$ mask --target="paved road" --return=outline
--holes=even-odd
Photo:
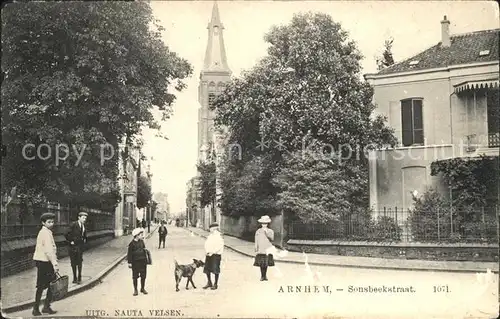
[[[468,316],[489,318],[498,311],[498,276],[492,276],[492,284],[480,283],[475,274],[440,273],[357,269],[311,266],[311,276],[304,265],[279,263],[269,271],[270,282],[259,282],[259,269],[252,266],[252,259],[227,250],[224,254],[219,289],[215,291],[200,289],[207,282],[201,268],[196,271],[194,281],[198,289],[184,290],[185,282],[181,282],[181,291],[176,293],[173,273],[175,257],[180,263],[189,263],[193,258],[204,259],[203,239],[179,228],[170,227],[166,250],[157,249],[157,237],[153,236],[147,243],[153,254],[154,265],[149,267],[147,283],[148,295],[133,296],[131,273],[125,262],[103,279],[103,283],[90,290],[54,303],[53,308],[58,311],[57,316],[90,316],[90,310],[100,310],[108,317],[216,317],[223,318],[246,317],[303,317],[307,315],[322,317],[326,315],[348,317],[357,315],[401,318],[407,316],[430,317]],[[366,287],[371,285],[388,289],[394,286],[407,287],[416,292],[402,293],[357,293],[349,292],[349,286]],[[10,317],[28,317],[32,313],[28,310],[8,315]],[[435,285],[447,285],[449,292],[432,292]],[[310,287],[311,292],[306,294],[304,286]],[[298,286],[302,286],[302,292],[296,292]],[[329,286],[326,293],[323,286]],[[315,284],[319,292],[315,293]]]

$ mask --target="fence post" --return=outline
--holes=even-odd
[[[450,209],[450,237],[453,233],[453,210],[451,206]]]
[[[439,215],[440,211],[440,210],[438,206],[437,213],[437,231],[438,241],[440,241],[440,213]]]
[[[451,184],[449,185],[450,199],[450,237],[453,233],[453,196]]]
[[[407,242],[413,242],[414,237],[409,220],[411,219],[411,212],[410,208],[407,208],[405,212],[405,222],[407,233],[406,238],[407,236]]]
[[[487,227],[485,222],[485,218],[484,207],[485,206],[481,207],[482,218],[481,237],[482,237],[481,240],[483,240],[483,238],[487,238],[487,233],[486,235]]]
[[[350,212],[349,217],[349,225],[348,238],[351,239],[353,231],[353,226],[352,215]]]
[[[399,228],[398,218],[398,214],[397,205],[395,208],[395,216],[396,232],[396,239],[400,238],[399,237],[399,230],[398,232]]]
[[[497,234],[497,242],[500,238],[500,224],[499,220],[500,218],[499,205],[496,205],[496,209],[495,207],[496,213],[496,220],[497,228],[496,226]]]

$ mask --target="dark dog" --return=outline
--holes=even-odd
[[[176,291],[179,291],[179,284],[182,278],[183,277],[187,277],[186,290],[189,289],[188,286],[191,281],[191,283],[194,289],[196,289],[196,287],[193,282],[192,278],[195,272],[198,267],[202,267],[205,265],[203,261],[195,259],[193,259],[193,263],[186,265],[179,265],[176,260],[175,263],[175,273],[176,287]]]

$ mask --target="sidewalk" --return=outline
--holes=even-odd
[[[388,259],[384,258],[361,257],[330,255],[307,253],[308,259],[308,264],[313,265],[358,268],[383,269],[399,270],[445,272],[485,272],[488,268],[493,272],[498,273],[499,268],[498,263],[492,262],[431,261],[425,260]],[[225,246],[231,250],[249,257],[255,257],[254,247],[254,243],[237,238],[228,235],[224,235]],[[305,260],[302,253],[289,251],[286,257],[282,258],[276,258],[276,262],[283,262],[304,264]],[[188,230],[201,237],[206,237],[209,232],[199,228],[189,227]]]
[[[59,260],[60,275],[69,275],[68,296],[87,290],[99,283],[101,279],[119,264],[127,256],[127,247],[132,238],[130,234],[110,240],[109,242],[85,251],[83,256],[82,279],[81,284],[72,284],[72,271],[69,256]],[[32,268],[20,273],[10,276],[1,279],[1,307],[3,312],[12,312],[17,311],[31,307],[34,303],[36,276],[37,268]],[[151,225],[151,233],[146,234],[146,238],[150,238],[157,229],[158,225]]]

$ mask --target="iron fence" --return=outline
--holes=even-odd
[[[52,230],[54,235],[63,235],[67,230],[71,222],[76,221],[79,211],[84,211],[88,213],[86,228],[88,232],[106,230],[114,230],[114,213],[110,212],[93,209],[81,208],[77,211],[76,207],[63,206],[56,203],[49,203],[45,205],[25,205],[19,202],[11,203],[8,210],[4,209],[2,212],[1,239],[6,240],[31,238],[36,237],[41,226],[40,218],[43,213],[50,212],[56,215],[56,222]]]
[[[364,214],[356,214],[352,213],[339,216],[327,223],[314,223],[292,222],[288,225],[288,237],[292,239],[321,240],[368,241],[405,242],[432,242],[443,243],[447,242],[480,243],[499,243],[499,211],[498,207],[464,208],[446,208],[416,211],[393,208],[386,208],[372,212],[371,216]]]
[[[20,239],[31,238],[36,237],[38,233],[41,228],[41,224],[23,224],[19,225],[1,225],[1,239]],[[54,236],[59,235],[63,235],[67,230],[70,224],[55,224],[52,230]]]

